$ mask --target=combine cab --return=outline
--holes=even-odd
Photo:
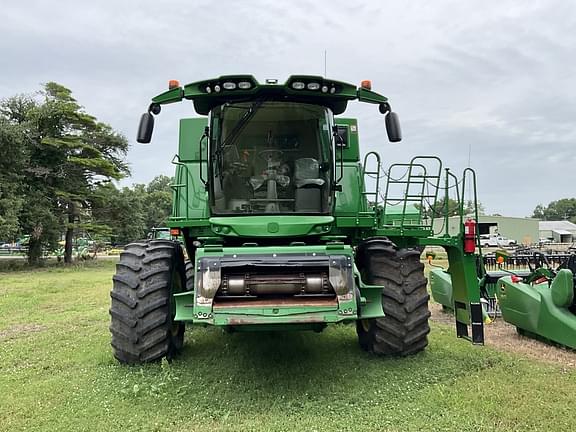
[[[375,105],[384,119],[389,142],[402,140],[397,114],[391,111],[387,98],[371,90],[370,81],[357,86],[316,76],[291,76],[283,85],[272,79],[262,84],[250,75],[233,75],[196,82],[183,86],[173,80],[168,91],[153,98],[147,113],[142,116],[137,140],[141,143],[150,142],[155,118],[163,105],[189,100],[200,117],[181,119],[179,150],[173,161],[176,167],[172,216],[167,225],[181,234],[187,254],[186,262],[180,242],[155,238],[128,245],[120,258],[112,289],[111,330],[115,358],[124,363],[138,363],[173,357],[183,345],[184,326],[218,326],[233,331],[282,330],[321,330],[331,323],[355,323],[361,348],[376,354],[402,356],[416,353],[426,348],[429,329],[428,294],[420,254],[425,245],[443,246],[449,255],[454,283],[454,301],[457,335],[482,344],[483,336],[480,302],[474,255],[464,252],[464,231],[455,236],[434,235],[427,209],[441,192],[454,187],[455,178],[436,157],[419,157],[406,164],[393,164],[387,172],[386,186],[379,184],[383,174],[380,155],[371,151],[361,160],[357,119],[339,117],[353,100]]]

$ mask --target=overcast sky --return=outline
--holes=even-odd
[[[528,217],[537,204],[576,195],[576,2],[571,0],[507,1],[381,1],[365,2],[337,1],[111,1],[55,1],[3,0],[0,30],[0,97],[38,90],[43,82],[56,81],[72,89],[77,100],[90,112],[127,136],[132,145],[128,156],[133,175],[127,182],[147,182],[158,174],[173,174],[170,161],[177,148],[177,119],[194,114],[191,104],[168,105],[157,119],[153,143],[145,146],[135,143],[136,123],[152,97],[166,89],[169,78],[185,83],[232,73],[252,73],[260,82],[272,77],[283,81],[291,74],[324,74],[324,50],[327,54],[327,77],[355,83],[371,78],[375,90],[389,97],[402,122],[404,139],[399,145],[386,142],[383,118],[374,107],[352,102],[346,115],[358,116],[363,151],[379,150],[386,164],[406,161],[418,154],[436,154],[458,173],[469,164],[477,171],[479,198],[489,213]]]

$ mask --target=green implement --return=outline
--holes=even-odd
[[[137,140],[142,143],[151,142],[154,120],[164,105],[189,100],[199,116],[180,120],[178,154],[174,156],[173,211],[166,224],[173,238],[153,238],[129,244],[120,257],[111,295],[112,341],[115,357],[122,363],[138,363],[173,357],[183,345],[184,326],[216,326],[230,331],[309,330],[320,331],[330,324],[355,324],[361,349],[380,355],[406,356],[422,351],[428,343],[429,297],[420,256],[424,245],[441,246],[448,252],[454,284],[453,296],[457,336],[483,344],[483,326],[478,282],[475,271],[475,256],[464,251],[464,222],[458,234],[433,233],[431,211],[439,194],[458,193],[459,214],[463,219],[465,180],[474,182],[465,190],[475,190],[475,173],[468,168],[460,181],[434,156],[419,156],[406,163],[393,163],[384,171],[380,154],[371,151],[361,157],[358,121],[342,116],[351,100],[373,104],[384,117],[388,141],[395,142],[402,140],[398,116],[392,111],[387,98],[371,90],[370,81],[359,86],[312,75],[293,75],[283,83],[270,79],[261,84],[252,75],[228,75],[183,85],[171,80],[169,90],[153,98],[147,112],[142,115]],[[178,233],[183,242],[173,240]]]
[[[576,268],[576,256],[573,255],[564,266],[557,271],[541,271],[542,269],[536,269],[528,277],[508,276],[499,279],[496,294],[505,321],[516,326],[519,333],[572,348],[576,350],[576,301],[574,287],[574,272]]]

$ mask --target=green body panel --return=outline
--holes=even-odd
[[[390,226],[401,226],[403,221],[404,226],[418,225],[420,217],[420,213],[418,209],[413,205],[407,206],[405,210],[402,205],[392,205],[394,206],[389,206],[385,215],[382,214],[381,225]]]
[[[200,162],[178,162],[175,174],[175,182],[172,186],[174,191],[173,206],[172,215],[167,225],[171,227],[178,227],[202,225],[208,225],[209,212],[208,205],[208,195],[200,179]],[[203,163],[205,171],[207,165]],[[179,222],[175,224],[170,222]]]
[[[430,283],[430,289],[433,300],[446,308],[453,309],[454,299],[451,278],[450,274],[442,268],[435,268],[430,271],[428,275],[429,285]]]
[[[260,237],[299,237],[313,235],[319,235],[329,233],[334,219],[332,216],[287,216],[283,215],[273,216],[261,216],[241,216],[211,217],[209,220],[213,232],[218,235],[249,237],[259,238]]]
[[[553,301],[551,288],[547,282],[529,284],[522,282],[513,282],[511,277],[503,277],[499,281],[496,293],[502,313],[503,319],[507,322],[537,337],[546,339],[571,348],[576,349],[576,314],[566,307],[558,307]],[[573,287],[571,272],[567,270],[561,270],[554,280],[559,285],[559,290],[566,291]],[[567,278],[564,272],[569,272],[571,276]]]
[[[179,148],[178,155],[181,161],[200,162],[200,140],[204,133],[204,129],[208,124],[208,118],[187,118],[180,120],[179,137]],[[206,160],[206,145],[204,141],[202,145],[203,155],[203,159]]]
[[[351,118],[345,118],[339,117],[335,119],[335,124],[339,126],[344,126],[346,130],[345,140],[347,145],[342,148],[342,153],[339,149],[336,153],[336,160],[338,161],[342,159],[345,162],[360,162],[360,150],[359,143],[358,124],[357,119]]]
[[[342,191],[336,193],[335,216],[339,219],[342,217],[357,216],[360,211],[366,211],[366,203],[362,196],[358,191],[362,190],[363,184],[363,180],[361,176],[361,165],[357,162],[344,162],[343,176],[341,181],[342,187]]]

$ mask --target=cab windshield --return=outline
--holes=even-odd
[[[331,198],[332,155],[331,151],[330,120],[327,109],[321,106],[290,102],[259,101],[247,103],[226,104],[212,111],[211,174],[211,201],[213,214],[325,214],[330,212]]]

